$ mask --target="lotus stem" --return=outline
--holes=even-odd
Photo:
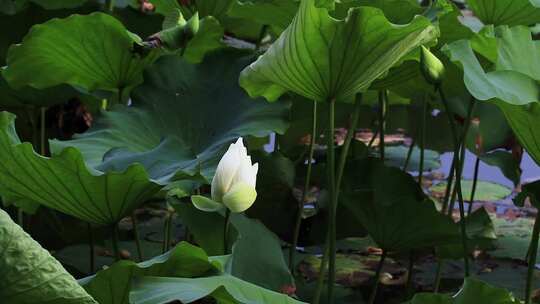
[[[136,245],[137,252],[138,254],[138,258],[139,262],[144,260],[143,256],[143,252],[138,230],[137,219],[135,213],[132,213],[131,217],[133,228],[134,237]]]
[[[327,235],[324,250],[321,260],[319,275],[317,279],[316,291],[312,300],[312,304],[319,304],[322,291],[323,288],[326,275],[326,270],[328,262],[328,255],[329,257],[328,250],[329,244],[328,233]]]
[[[380,158],[384,163],[385,159],[385,134],[386,124],[385,119],[386,121],[387,99],[387,94],[386,90],[382,90],[380,91],[379,92],[379,119],[380,129],[379,127],[380,133],[379,131],[380,140],[379,144]]]
[[[422,186],[423,177],[424,169],[425,144],[426,122],[427,108],[428,100],[428,96],[429,95],[425,94],[422,111],[421,135],[420,138],[420,156],[419,171],[418,182],[420,186],[421,188]]]
[[[413,250],[411,250],[409,254],[409,261],[407,277],[407,281],[405,291],[406,289],[406,296],[408,300],[413,293],[413,289],[414,271],[414,267],[415,255]]]
[[[95,245],[93,233],[91,224],[87,223],[88,236],[89,246],[89,258],[90,262],[89,267],[89,274],[90,274],[94,273],[95,267]]]
[[[23,208],[19,208],[21,207],[17,208],[17,221],[19,226],[24,230],[24,213],[22,209]]]
[[[263,25],[260,30],[258,38],[255,45],[255,50],[259,49],[262,44],[263,41],[268,31],[268,25]]]
[[[118,224],[116,223],[112,225],[112,242],[115,259],[117,261],[121,260],[121,256],[119,246],[119,237]]]
[[[476,191],[478,179],[479,172],[480,158],[478,157],[476,157],[474,170],[473,181],[470,199],[467,214],[468,216],[472,213],[473,205]]]
[[[41,119],[40,124],[41,122],[40,131],[40,151],[42,156],[46,156],[46,111],[46,107],[41,107],[40,110]]]
[[[226,255],[228,254],[228,246],[229,248],[228,239],[229,228],[230,218],[230,210],[227,208],[226,207],[225,214],[224,229],[223,240],[224,248],[223,252],[225,256]]]
[[[304,206],[310,186],[311,178],[312,164],[317,134],[317,103],[315,100],[313,103],[312,116],[312,123],[311,136],[310,140],[308,157],[307,162],[307,169],[304,187],[302,194],[301,200],[298,205],[298,210],[295,223],[293,238],[291,246],[289,253],[289,268],[290,272],[294,275],[294,259],[299,237],[303,211]]]
[[[164,235],[163,240],[162,253],[166,253],[169,249],[170,244],[171,240],[171,235],[172,217],[172,213],[169,209],[169,207],[167,207],[167,213],[164,224]]]
[[[356,127],[358,123],[360,111],[362,103],[362,94],[356,94],[355,104],[349,128],[344,142],[341,150],[339,162],[337,170],[337,175],[335,187],[336,189],[335,197],[336,203],[336,211],[339,197],[339,193],[344,170],[347,160],[347,158],[351,142],[355,135],[356,131]]]
[[[375,275],[375,280],[370,297],[367,304],[371,304],[375,303],[376,296],[379,283],[380,276],[384,265],[385,260],[387,256],[387,251],[383,249],[383,252],[377,267]]]
[[[527,274],[525,296],[525,304],[529,304],[532,303],[532,296],[534,275],[534,271],[536,263],[540,230],[540,212],[537,212],[535,221],[533,231],[531,242],[529,249],[528,262]]]
[[[461,184],[461,180],[465,153],[465,142],[470,124],[471,119],[475,104],[475,99],[472,97],[469,107],[465,123],[465,128],[461,140],[462,149],[461,153],[461,157],[459,165],[456,169],[456,185],[458,197],[460,217],[460,227],[464,253],[465,277],[467,277],[470,275],[468,255],[467,235],[466,228],[466,221],[464,207],[464,202]]]
[[[112,14],[114,12],[115,0],[106,0],[106,9],[109,14]]]
[[[445,193],[445,197],[444,195],[442,210],[441,208],[442,213],[446,213],[447,211],[448,206],[450,198],[450,195],[453,188],[452,186],[454,182],[455,166],[458,160],[458,156],[455,152],[452,159],[452,161],[447,179],[447,183]]]
[[[327,139],[327,160],[328,180],[328,184],[330,199],[330,204],[329,208],[330,212],[329,217],[328,239],[329,237],[328,248],[329,259],[328,276],[328,303],[332,304],[333,302],[335,275],[336,239],[336,205],[337,207],[336,184],[335,157],[335,141],[334,137],[335,113],[335,99],[332,99],[328,102],[329,106],[328,117],[329,121]]]
[[[434,293],[438,293],[439,292],[441,279],[442,273],[443,259],[439,258],[438,259],[437,263],[437,267],[434,285]]]
[[[405,171],[406,172],[408,168],[414,147],[416,143],[416,138],[413,138],[408,150],[407,155],[405,162],[403,166],[403,171]]]

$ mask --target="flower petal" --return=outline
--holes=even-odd
[[[211,189],[211,195],[213,200],[217,201],[221,201],[223,196],[229,189],[237,173],[238,167],[241,160],[240,155],[238,151],[240,147],[236,144],[231,144],[228,149],[219,162],[212,182]]]
[[[224,208],[225,207],[224,205],[204,196],[198,195],[193,195],[192,197],[191,195],[191,200],[194,206],[198,209],[202,211],[209,212],[213,212],[218,211]]]
[[[241,182],[233,185],[229,192],[226,193],[223,197],[223,202],[228,209],[232,212],[238,213],[247,210],[255,202],[257,195],[256,189],[248,184],[243,182]]]

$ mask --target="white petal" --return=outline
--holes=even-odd
[[[253,181],[253,172],[251,162],[251,160],[247,158],[244,158],[244,159],[241,163],[233,182],[233,186],[238,183],[245,183],[253,187],[254,187]]]
[[[258,171],[258,163],[256,163],[251,167],[252,171],[252,179],[250,185],[252,185],[255,189],[256,185],[256,179]]]
[[[217,201],[221,201],[223,196],[230,188],[236,175],[241,158],[239,156],[238,150],[238,146],[234,144],[230,144],[229,148],[222,158],[218,164],[214,177],[212,181],[211,194],[213,200]]]
[[[223,202],[230,211],[235,213],[242,212],[246,210],[253,205],[257,196],[256,189],[244,183],[241,182],[234,185],[231,189],[223,198]]]

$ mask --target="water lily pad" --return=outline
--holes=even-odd
[[[512,193],[511,189],[505,186],[493,182],[483,181],[478,181],[477,183],[475,195],[474,200],[479,201],[492,202],[501,200],[507,197]],[[432,195],[436,197],[444,197],[447,185],[447,182],[440,182],[429,189]],[[465,201],[470,200],[473,182],[472,180],[462,180],[461,182],[463,197]]]

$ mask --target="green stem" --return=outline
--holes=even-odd
[[[166,218],[164,224],[164,237],[162,249],[162,253],[168,252],[170,244],[171,240],[171,235],[172,217],[172,213],[168,208]]]
[[[46,107],[41,107],[40,110],[41,119],[40,134],[40,152],[42,156],[45,156],[46,150]]]
[[[375,140],[378,136],[380,130],[379,129],[378,127],[373,134],[373,135],[368,144],[367,147],[369,150],[372,147]]]
[[[465,128],[461,140],[462,149],[458,168],[456,168],[456,185],[458,197],[460,217],[460,225],[461,235],[464,253],[465,277],[467,277],[470,275],[468,255],[467,235],[466,228],[466,224],[463,195],[461,185],[461,181],[465,152],[465,142],[470,125],[470,123],[475,104],[475,99],[473,98],[470,103],[467,115],[465,122]]]
[[[325,245],[325,250],[322,257],[320,267],[319,276],[317,280],[316,290],[312,301],[313,304],[318,304],[320,303],[320,299],[325,280],[329,254],[328,253],[328,249],[329,245],[328,244],[329,240],[328,237],[328,233],[327,235]]]
[[[412,154],[412,153],[414,149],[416,138],[413,138],[407,153],[407,156],[402,170],[406,172],[408,168]]]
[[[474,171],[473,181],[470,199],[468,208],[467,213],[467,215],[470,215],[472,212],[475,195],[476,191],[478,178],[479,172],[480,158],[476,156]]]
[[[95,245],[93,233],[91,224],[88,223],[87,226],[88,233],[89,247],[90,264],[89,267],[89,274],[93,274],[95,269]]]
[[[317,127],[317,103],[315,100],[313,103],[312,116],[312,120],[311,137],[309,146],[309,150],[307,162],[307,169],[305,182],[301,200],[298,205],[298,210],[295,223],[293,238],[291,246],[289,253],[289,267],[290,271],[294,276],[294,258],[298,242],[302,220],[303,210],[307,195],[310,185],[311,180],[312,162],[314,154],[314,150],[316,141]]]
[[[450,127],[451,128],[452,140],[454,144],[454,149],[457,149],[455,148],[458,144],[458,135],[457,130],[454,119],[453,120],[452,114],[450,111],[449,105],[447,100],[446,100],[444,92],[443,93],[442,87],[438,87],[437,89],[446,112]]]
[[[23,229],[24,229],[24,213],[22,209],[23,208],[17,208],[17,221],[19,226]]]
[[[436,274],[435,278],[434,289],[434,293],[438,293],[440,288],[441,279],[442,273],[443,260],[444,259],[438,258]]]
[[[411,296],[412,297],[414,284],[413,285],[414,273],[414,264],[415,258],[414,251],[411,250],[409,254],[409,261],[407,277],[407,281],[405,291],[406,289],[406,296],[408,300]]]
[[[450,167],[449,174],[447,178],[447,182],[444,199],[443,200],[442,212],[443,214],[447,212],[447,210],[450,198],[450,195],[453,188],[455,170],[455,166],[458,160],[458,154],[454,153],[456,152],[454,151],[452,162]]]
[[[115,0],[106,0],[106,7],[107,13],[112,14],[114,12]]]
[[[255,47],[256,50],[259,49],[268,31],[268,25],[263,25],[260,31]]]
[[[229,228],[230,218],[230,210],[227,208],[225,211],[224,231],[223,238],[224,249],[223,254],[226,255],[228,254],[228,246],[229,248],[228,239]]]
[[[112,225],[112,242],[115,259],[117,261],[121,260],[121,258],[119,246],[119,239],[118,224],[116,223]]]
[[[337,207],[342,178],[344,170],[347,160],[348,152],[353,138],[356,132],[356,127],[358,123],[360,111],[362,103],[362,94],[357,94],[355,101],[355,105],[351,119],[351,122],[341,151],[337,171],[337,175],[335,187],[335,194],[336,198],[335,199],[336,203],[335,207],[337,211]]]
[[[387,254],[387,251],[383,251],[382,255],[377,267],[375,275],[375,280],[370,297],[367,304],[371,304],[375,303],[376,296],[379,283],[380,276],[382,271]]]
[[[336,192],[335,148],[334,149],[335,142],[334,137],[335,113],[335,99],[330,99],[329,104],[328,119],[329,123],[328,127],[327,144],[327,157],[328,183],[329,193],[331,202],[329,208],[330,209],[328,235],[329,240],[328,247],[329,260],[328,275],[328,303],[332,304],[334,299],[333,298],[335,277],[336,237],[336,223],[337,199]]]
[[[135,213],[134,212],[131,216],[132,223],[133,227],[134,238],[135,240],[138,257],[139,262],[144,260],[143,255],[142,246],[140,240],[138,228],[137,221]]]
[[[529,304],[532,303],[532,295],[533,287],[534,271],[536,263],[537,254],[539,238],[540,230],[540,212],[537,213],[534,225],[532,237],[530,246],[528,264],[526,284],[525,297],[525,304]]]
[[[380,92],[379,90],[379,114],[380,134],[379,132],[380,140],[379,145],[380,153],[380,157],[383,162],[384,162],[385,158],[385,144],[386,114],[387,107],[386,96],[386,92],[385,90],[381,90]]]
[[[425,144],[426,122],[426,121],[428,98],[427,94],[426,94],[423,102],[422,115],[421,131],[420,142],[420,155],[419,172],[418,181],[421,188],[422,186],[423,177],[424,169]]]
[[[336,178],[335,163],[334,140],[334,99],[330,102],[328,140],[327,164],[329,168],[328,174],[330,182],[329,190],[332,203],[330,207],[330,223],[329,232],[327,236],[327,242],[325,251],[321,265],[321,270],[316,292],[314,299],[319,302],[322,285],[320,280],[324,280],[324,272],[327,256],[329,256],[329,267],[328,271],[329,275],[328,284],[328,303],[333,303],[333,290],[335,279],[335,258],[336,252],[335,247],[336,239],[336,215],[339,195],[339,191],[350,145],[354,136],[359,117],[361,107],[362,95],[357,93],[355,101],[355,107],[351,119],[351,123],[341,151]]]

